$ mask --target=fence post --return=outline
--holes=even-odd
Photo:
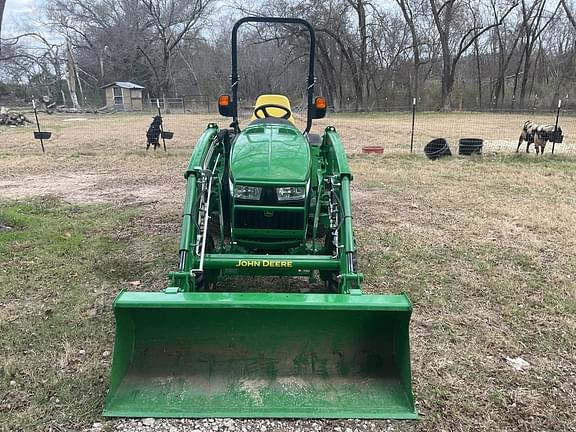
[[[156,98],[158,116],[159,116],[161,120],[160,123],[160,134],[162,138],[164,151],[166,152],[167,151],[166,148],[165,140],[163,126],[163,120],[161,114],[159,97],[157,100]]]
[[[411,137],[410,152],[412,155],[413,151],[414,131],[415,125],[415,120],[416,102],[416,98],[413,98],[412,105],[412,118]]]
[[[558,102],[557,108],[555,125],[553,138],[552,147],[552,154],[554,154],[555,150],[556,138],[558,125],[560,109],[561,107],[561,99],[559,99]]]
[[[43,138],[38,118],[36,105],[34,96],[32,94],[32,104],[36,121],[39,139],[41,143],[41,148],[43,153],[45,153]]]

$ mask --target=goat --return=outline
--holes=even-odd
[[[529,153],[529,148],[530,144],[534,143],[536,152],[536,154],[543,154],[548,141],[562,142],[563,137],[561,128],[549,124],[539,125],[530,121],[526,121],[523,127],[516,150],[517,154],[523,141],[526,141],[526,153]]]
[[[153,120],[146,133],[147,142],[146,149],[147,151],[152,144],[154,149],[155,150],[160,147],[159,138],[161,134],[161,130],[162,120],[161,116],[153,116]]]

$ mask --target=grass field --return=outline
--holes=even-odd
[[[414,389],[422,419],[418,422],[370,422],[332,421],[296,423],[301,430],[340,430],[453,431],[575,431],[576,362],[576,160],[566,156],[512,155],[515,143],[498,153],[470,159],[456,158],[432,162],[421,156],[394,155],[371,157],[360,155],[360,147],[380,135],[381,125],[400,149],[409,144],[409,136],[397,125],[410,119],[381,116],[362,120],[351,116],[332,118],[345,139],[354,176],[353,189],[354,216],[359,248],[359,264],[366,276],[365,289],[368,293],[408,292],[415,306],[411,328]],[[150,116],[117,116],[56,116],[44,118],[45,129],[54,130],[54,140],[47,143],[48,155],[42,156],[29,128],[0,129],[0,431],[58,431],[81,430],[103,421],[100,415],[107,387],[115,325],[111,305],[116,293],[140,280],[140,289],[159,290],[165,286],[166,273],[176,265],[181,206],[184,192],[183,172],[195,138],[209,120],[208,116],[168,116],[166,126],[177,133],[167,152],[145,153],[143,138]],[[531,366],[517,372],[507,363],[506,357],[525,359]],[[296,422],[275,422],[274,431],[294,430]],[[480,117],[468,124],[454,113],[454,123],[467,128],[480,123]],[[103,431],[126,426],[120,421],[104,422]],[[437,133],[430,129],[417,135],[419,144]],[[524,119],[515,118],[515,136]],[[430,114],[430,128],[439,122]],[[466,135],[484,136],[466,129]],[[245,430],[255,430],[249,421]]]
[[[143,113],[138,115],[124,114],[41,115],[40,119],[43,130],[53,131],[53,139],[46,144],[51,155],[87,155],[105,151],[138,152],[145,146],[145,134],[153,114]],[[554,123],[555,117],[551,114],[508,114],[460,112],[449,113],[425,112],[418,113],[415,121],[414,154],[422,154],[425,144],[432,139],[441,137],[447,139],[453,153],[457,153],[459,138],[483,138],[485,153],[505,155],[515,153],[522,127],[527,119],[541,124]],[[335,114],[315,123],[318,132],[326,125],[335,125],[341,134],[350,153],[359,153],[364,145],[381,145],[387,154],[410,154],[411,113],[367,113]],[[215,121],[225,128],[231,121],[215,115],[199,114],[173,114],[165,117],[165,128],[175,132],[175,139],[167,144],[173,150],[184,149],[188,151],[198,135],[208,122]],[[0,138],[2,154],[21,155],[38,154],[39,142],[32,139],[32,131],[30,127],[13,129],[0,128]],[[565,136],[564,143],[555,145],[555,155],[576,155],[576,116],[563,113],[559,123]],[[303,127],[304,116],[299,115],[296,120]],[[548,143],[547,152],[551,152],[551,143]]]

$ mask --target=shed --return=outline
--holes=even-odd
[[[144,87],[134,83],[130,82],[117,81],[101,87],[105,90],[106,102],[107,107],[115,107],[116,109],[130,111],[142,111],[143,107],[142,100],[142,91]]]

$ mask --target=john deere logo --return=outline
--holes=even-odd
[[[234,267],[259,267],[292,268],[294,263],[291,261],[261,260],[239,260]]]
[[[263,211],[264,217],[269,218],[273,217],[274,216],[274,212],[270,211],[265,211],[264,213]]]

